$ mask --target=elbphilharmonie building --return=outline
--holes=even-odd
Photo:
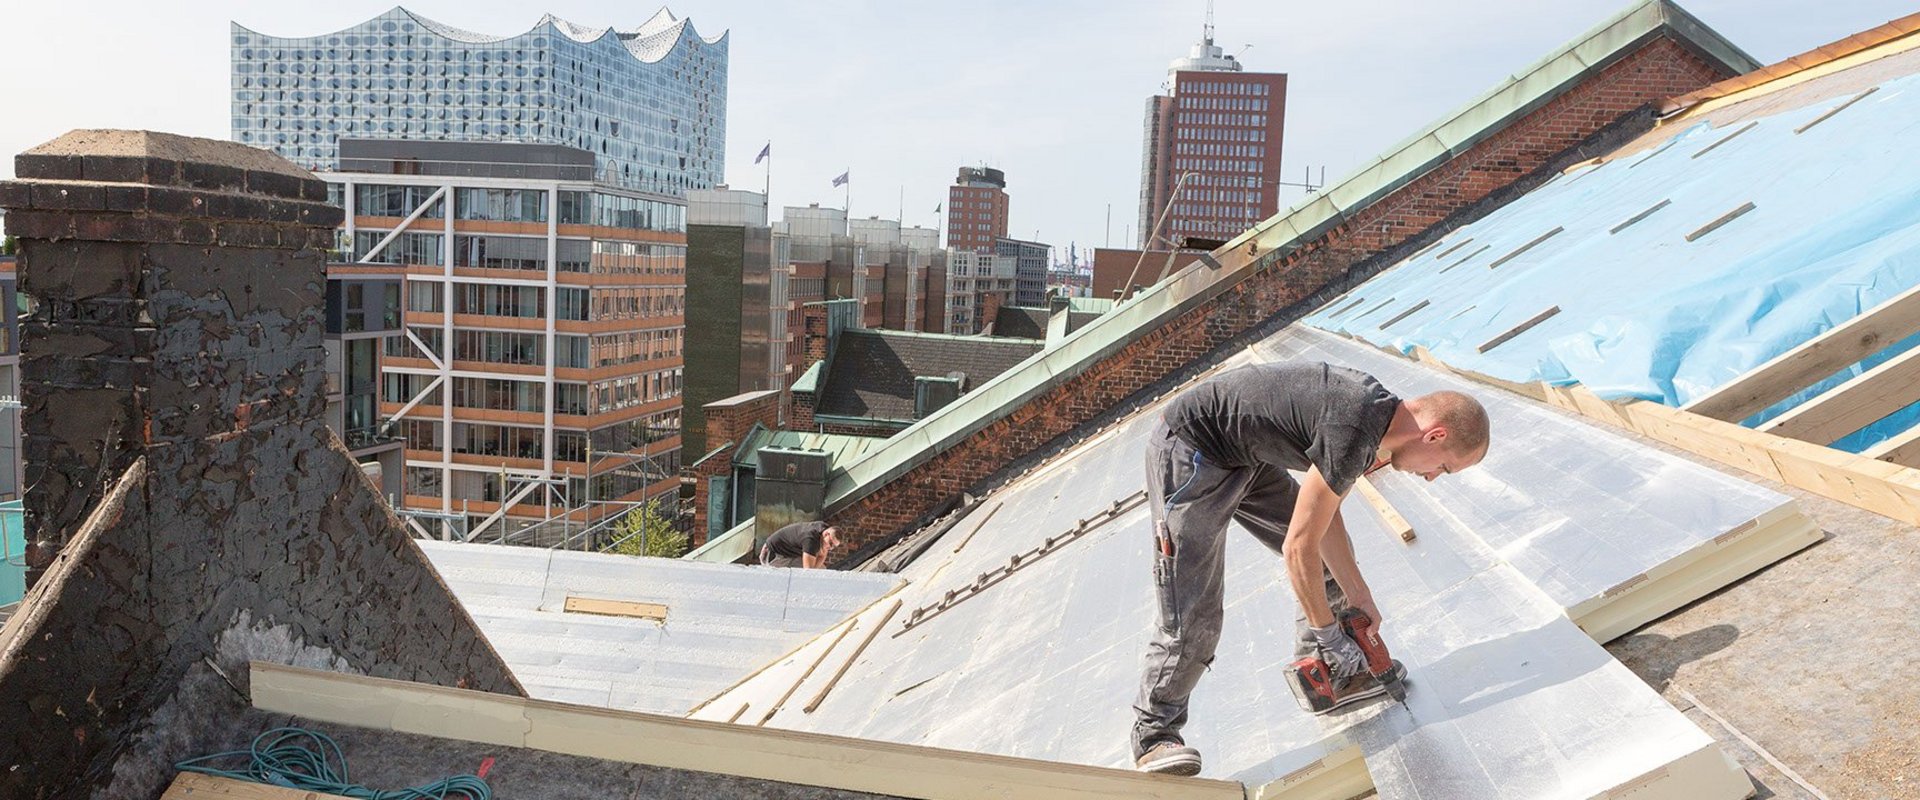
[[[547,15],[526,32],[496,37],[457,29],[396,8],[358,25],[319,36],[279,37],[232,25],[232,131],[235,141],[272,150],[307,168],[333,169],[341,138],[519,142],[563,145],[594,153],[599,181],[672,196],[721,182],[723,171],[728,50],[727,36],[704,40],[689,21],[663,9],[637,29],[589,28]]]

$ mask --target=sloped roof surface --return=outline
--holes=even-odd
[[[1045,340],[1050,313],[1044,308],[1009,306],[1003,306],[998,309],[991,333],[996,337],[1007,337]]]
[[[417,542],[533,698],[678,715],[740,679],[756,667],[825,630],[895,587],[895,577],[863,573],[747,567],[534,548],[424,540]],[[666,622],[564,611],[568,596],[668,605]]]
[[[830,464],[843,464],[858,457],[884,440],[876,437],[787,430],[773,430],[757,425],[748,434],[737,449],[732,464],[737,468],[757,469],[759,451],[766,448],[821,451],[831,454]]]
[[[1387,270],[1305,321],[1405,351],[1422,346],[1448,364],[1516,382],[1580,383],[1600,396],[1685,404],[1920,282],[1920,161],[1911,157],[1911,129],[1920,122],[1920,48],[1728,102],[1656,129],[1600,164],[1573,170]],[[1764,420],[1906,349],[1908,341],[1807,390],[1757,418]],[[1911,409],[1835,446],[1856,451],[1920,419],[1920,410]],[[1556,314],[1494,347],[1491,339],[1552,308]]]
[[[919,377],[944,377],[956,372],[966,375],[962,391],[970,391],[1043,349],[1041,342],[850,328],[839,335],[815,412],[838,416],[907,421],[914,420],[914,378]]]
[[[1258,225],[1229,244],[1237,249],[1251,242],[1271,258],[1292,252],[1381,198],[1410,183],[1554,99],[1586,77],[1607,68],[1657,36],[1667,36],[1737,72],[1758,67],[1750,57],[1676,5],[1664,0],[1648,0],[1633,4],[1449,114],[1319,192]],[[1139,335],[1220,295],[1251,271],[1222,273],[1193,261],[1067,337],[1039,359],[954,402],[899,434],[829,484],[828,508],[840,509],[995,421],[1060,382],[1071,378]]]
[[[1228,537],[1227,626],[1217,658],[1198,692],[1187,740],[1207,754],[1207,775],[1262,785],[1358,746],[1382,797],[1592,797],[1683,759],[1698,758],[1747,791],[1744,776],[1724,765],[1709,739],[1581,631],[1567,613],[1656,566],[1716,548],[1716,537],[1791,504],[1781,495],[1639,445],[1514,397],[1494,396],[1423,366],[1309,330],[1289,329],[1234,359],[1232,365],[1295,357],[1329,360],[1372,371],[1391,389],[1409,395],[1447,387],[1472,391],[1487,401],[1497,438],[1484,466],[1432,485],[1387,474],[1375,481],[1420,533],[1405,545],[1360,503],[1348,503],[1345,518],[1384,613],[1394,654],[1411,669],[1407,707],[1384,704],[1323,720],[1301,713],[1283,682],[1294,612],[1279,558],[1234,526]],[[1140,491],[1142,452],[1158,409],[1150,408],[995,493],[904,571],[903,608],[852,665],[838,688],[812,714],[792,709],[773,715],[772,726],[1101,765],[1122,764],[1141,655],[1153,622],[1148,513],[1137,501],[1108,522],[1102,511]],[[751,686],[713,706],[735,707],[759,688]],[[1066,537],[1080,519],[1098,520],[1084,536]]]

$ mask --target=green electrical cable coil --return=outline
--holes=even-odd
[[[322,732],[296,727],[282,727],[269,730],[255,737],[247,750],[223,752],[176,762],[175,769],[302,790],[329,793],[362,800],[492,800],[490,785],[476,775],[462,774],[421,786],[396,790],[376,790],[350,782],[347,759],[336,742]],[[231,762],[245,758],[245,764],[230,770],[213,765],[219,762]]]

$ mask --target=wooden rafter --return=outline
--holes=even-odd
[[[1761,411],[1816,382],[1920,330],[1920,286],[1914,287],[1774,358],[1712,392],[1681,407],[1685,411],[1725,421],[1739,421]]]

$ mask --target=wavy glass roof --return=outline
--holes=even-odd
[[[337,169],[339,138],[520,142],[565,145],[595,154],[596,181],[673,197],[718,183],[723,177],[728,53],[727,34],[703,39],[690,21],[663,9],[634,29],[588,27],[546,14],[520,34],[490,35],[459,28],[398,7],[333,33],[293,37],[267,35],[234,23],[231,34],[233,139],[271,150],[303,167],[324,171]]]

